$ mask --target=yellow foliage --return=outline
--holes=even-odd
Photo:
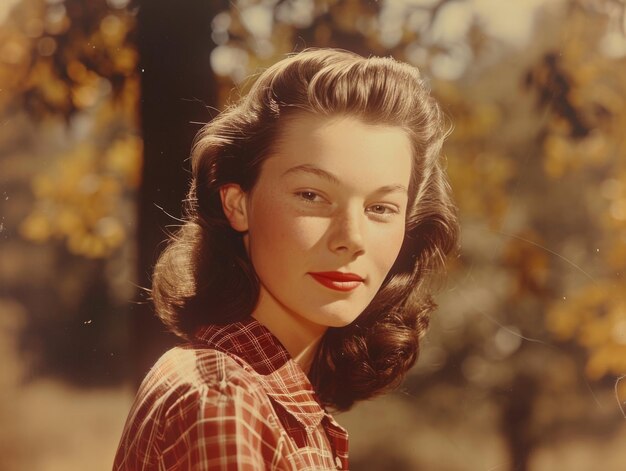
[[[461,145],[457,147],[456,143],[450,143],[448,150],[448,174],[455,192],[455,197],[461,210],[465,214],[486,217],[494,227],[500,222],[509,205],[509,200],[505,187],[514,174],[514,165],[512,161],[504,156],[489,152],[485,152],[473,154]]]
[[[23,222],[20,229],[23,236],[37,242],[43,242],[53,239],[65,240],[68,250],[75,254],[94,258],[106,256],[121,245],[126,236],[126,231],[116,211],[126,189],[136,188],[140,174],[142,143],[140,139],[134,136],[126,136],[116,141],[102,154],[90,140],[78,145],[67,154],[59,158],[56,165],[46,173],[38,175],[32,181],[33,191],[37,198],[37,203],[33,211]]]
[[[544,169],[547,175],[554,179],[562,177],[567,171],[579,171],[587,168],[600,167],[606,165],[607,161],[610,157],[611,145],[610,141],[600,132],[593,132],[582,139],[574,140],[563,134],[558,133],[554,133],[547,136],[544,142]]]
[[[604,376],[609,374],[618,375],[623,374],[626,370],[626,345],[606,344],[592,351],[586,366],[585,371],[588,377],[595,380],[599,379]]]
[[[608,237],[608,250],[604,250],[605,255],[604,259],[608,268],[624,275],[626,255],[626,230],[622,229],[617,235],[617,237]]]
[[[126,185],[132,188],[138,188],[141,177],[143,145],[143,141],[137,136],[128,136],[114,142],[108,149],[104,158],[107,170],[115,174],[120,175]]]
[[[513,293],[514,296],[523,297],[529,293],[542,294],[545,290],[545,285],[548,278],[550,265],[547,252],[539,248],[535,245],[540,243],[540,236],[532,231],[526,230],[517,236],[510,239],[503,255],[503,263],[512,269],[510,271],[516,275],[516,289]],[[531,240],[535,244],[526,242]]]
[[[567,169],[568,163],[570,160],[569,150],[570,148],[568,140],[558,135],[549,135],[544,142],[544,159],[543,163],[545,172],[551,177],[555,179],[561,177]]]
[[[354,20],[362,15],[364,9],[366,9],[367,3],[356,0],[344,0],[346,1],[325,2],[330,3],[333,11],[332,20],[333,18],[333,28],[341,31],[350,32],[356,31],[357,27],[356,23]]]
[[[494,131],[502,120],[501,112],[497,106],[488,102],[472,103],[467,101],[467,97],[455,86],[449,83],[441,82],[437,87],[439,99],[444,102],[455,127],[444,148],[448,163],[447,170],[455,195],[455,199],[462,214],[487,219],[492,228],[498,228],[509,206],[509,196],[505,189],[515,175],[516,169],[515,161],[503,153],[501,146],[493,140]]]
[[[68,76],[73,80],[77,82],[83,82],[87,74],[87,69],[85,65],[81,62],[77,60],[70,60],[66,68]]]
[[[101,83],[106,80],[92,71],[87,71],[81,78],[80,83],[71,89],[71,95],[72,101],[76,108],[81,109],[95,105],[101,97]]]
[[[63,108],[68,100],[69,88],[65,82],[59,79],[53,71],[50,60],[41,59],[34,64],[33,69],[28,76],[26,83],[26,88],[34,88],[39,90],[46,102],[55,107]]]
[[[128,23],[128,16],[122,17],[112,13],[105,16],[100,23],[99,33],[101,34],[103,42],[108,48],[114,48],[122,45],[126,37],[130,25]]]
[[[590,355],[587,364],[586,371],[590,378],[597,379],[607,374],[623,374],[626,370],[626,291],[624,282],[614,282],[610,280],[605,280],[582,288],[576,294],[565,299],[554,303],[549,307],[546,320],[547,328],[562,340],[571,339],[588,349]]]
[[[124,75],[128,76],[135,73],[135,68],[138,62],[138,54],[136,50],[128,47],[118,47],[113,57],[113,62],[115,69]]]
[[[31,240],[38,242],[45,242],[53,235],[53,229],[50,224],[50,219],[40,212],[32,212],[23,222],[20,228],[20,231],[23,236]]]
[[[605,271],[599,280],[589,281],[586,286],[578,287],[576,293],[553,303],[549,307],[546,318],[546,327],[559,338],[573,340],[588,351],[586,374],[594,380],[607,375],[623,375],[626,371],[626,282],[623,275],[626,270],[626,193],[623,183],[626,179],[626,138],[624,132],[626,128],[626,62],[599,54],[596,46],[601,36],[606,33],[605,24],[596,17],[591,21],[581,8],[573,12],[569,35],[560,54],[563,68],[571,79],[567,99],[572,109],[590,131],[585,135],[572,136],[570,126],[563,126],[563,116],[553,115],[544,142],[544,168],[547,175],[553,178],[567,177],[576,174],[577,178],[585,178],[589,175],[606,175],[600,185],[593,181],[581,189],[593,218],[587,223],[597,231],[597,251],[592,261],[602,260]],[[622,385],[622,397],[626,396]]]
[[[464,114],[454,116],[455,127],[454,131],[458,139],[476,139],[480,137],[486,136],[493,132],[494,128],[501,116],[499,110],[494,106],[489,104],[479,103],[471,108],[464,110]]]
[[[599,245],[603,247],[601,254],[606,265],[610,270],[624,273],[626,269],[626,184],[626,165],[622,164],[621,168],[601,184],[600,192],[605,202],[603,206],[605,210],[600,216],[600,222],[603,232]]]
[[[57,114],[66,118],[69,112],[80,113],[86,136],[67,129],[69,151],[47,151],[51,164],[41,168],[32,179],[32,188],[36,201],[30,214],[21,222],[20,231],[24,237],[37,242],[62,240],[73,254],[90,257],[104,257],[121,245],[127,236],[120,209],[130,199],[130,193],[138,187],[141,173],[142,141],[134,134],[137,124],[137,105],[139,97],[139,80],[136,69],[138,55],[134,46],[127,43],[128,34],[135,26],[135,19],[131,11],[109,9],[104,2],[94,6],[90,11],[66,10],[63,2],[52,5],[41,0],[22,0],[12,20],[0,28],[0,115],[13,100],[29,95],[30,111],[51,110],[50,114],[37,116],[42,136],[57,123]],[[97,20],[92,31],[69,26],[84,13]],[[110,78],[118,73],[126,77],[113,101]]]
[[[8,99],[6,92],[18,87],[23,81],[25,76],[31,65],[31,59],[29,53],[31,47],[31,40],[16,32],[9,32],[0,28],[0,88],[6,93],[0,93],[0,106]]]

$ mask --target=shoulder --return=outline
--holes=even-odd
[[[253,448],[273,449],[284,439],[282,426],[258,374],[246,363],[236,356],[210,348],[191,348],[184,346],[167,351],[154,366],[154,373],[163,379],[161,401],[164,405],[158,413],[163,429],[165,443],[178,443],[182,440],[193,442],[198,436],[209,437],[220,437],[219,440],[229,440],[234,443],[247,443]]]
[[[186,344],[169,350],[160,357],[146,376],[137,393],[131,413],[131,421],[139,429],[147,431],[156,429],[165,434],[168,429],[182,431],[203,423],[233,420],[239,422],[244,420],[259,427],[258,420],[264,418],[263,425],[275,426],[271,403],[256,373],[242,361],[226,353],[208,348],[198,348]]]
[[[212,391],[224,393],[244,389],[255,395],[262,395],[263,388],[257,373],[242,360],[237,357],[215,349],[198,347],[188,344],[170,349],[160,357],[146,376],[140,388],[149,391],[153,390],[160,394],[176,391],[178,397],[181,393],[197,391],[208,392]]]
[[[147,463],[155,466],[157,462],[164,465],[162,469],[179,469],[183,462],[204,463],[209,458],[210,469],[220,468],[225,456],[232,456],[237,461],[242,455],[241,446],[252,453],[263,453],[249,459],[250,463],[258,462],[267,454],[273,454],[283,440],[278,419],[272,412],[271,404],[254,372],[238,359],[218,350],[183,345],[172,349],[163,354],[148,373],[140,387],[123,433],[116,459],[120,469],[137,469]],[[230,450],[223,450],[223,443],[229,443]]]

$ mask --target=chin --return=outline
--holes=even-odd
[[[358,317],[358,315],[349,316],[341,315],[329,317],[323,320],[323,324],[328,327],[332,327],[337,328],[344,327],[354,322]]]

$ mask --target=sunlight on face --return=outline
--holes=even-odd
[[[293,316],[316,327],[340,327],[351,323],[372,300],[397,257],[403,241],[412,155],[409,138],[401,128],[367,124],[353,117],[322,118],[310,115],[301,115],[284,124],[283,131],[275,150],[264,163],[258,181],[247,200],[248,232],[244,240],[254,267],[261,282],[261,295],[255,312],[273,316]],[[334,272],[357,275],[347,280]]]

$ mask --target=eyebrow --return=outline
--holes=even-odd
[[[312,174],[322,178],[335,185],[339,185],[342,183],[337,176],[316,166],[309,164],[303,164],[287,169],[282,175],[283,177],[289,174],[302,172]],[[384,193],[401,192],[408,193],[407,187],[399,184],[384,185],[373,192],[376,193]]]

